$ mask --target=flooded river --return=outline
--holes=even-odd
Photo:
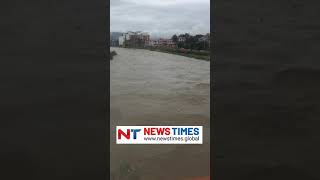
[[[110,97],[111,115],[111,173],[114,179],[120,179],[124,166],[130,166],[128,174],[133,173],[137,178],[130,179],[151,180],[177,180],[197,176],[208,176],[210,172],[209,165],[209,152],[210,98],[210,63],[206,61],[170,54],[144,50],[117,48],[110,48],[118,53],[110,63],[110,69],[111,93]],[[204,141],[202,145],[115,145],[115,127],[118,125],[195,125],[204,126]]]

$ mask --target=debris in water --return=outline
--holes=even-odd
[[[110,54],[110,60],[114,59],[113,58],[113,56],[117,55],[116,51],[111,51]]]

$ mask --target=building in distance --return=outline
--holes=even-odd
[[[119,37],[124,33],[120,32],[111,32],[110,35],[110,46],[113,47],[118,47],[119,45]]]
[[[119,46],[124,47],[140,48],[144,48],[144,47],[148,46],[150,39],[150,35],[146,32],[137,31],[137,32],[128,31],[127,33],[123,33],[118,39],[119,43]]]

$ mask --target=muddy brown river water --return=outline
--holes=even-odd
[[[170,54],[145,50],[117,48],[110,48],[118,53],[110,63],[110,94],[111,120],[110,124],[111,130],[111,174],[113,179],[130,179],[130,173],[133,174],[131,179],[150,180],[178,180],[191,177],[206,176],[210,174],[209,134],[210,118],[210,63],[206,61]],[[115,142],[115,129],[117,125],[199,125],[204,127],[203,145],[117,145]],[[124,166],[127,166],[127,178],[122,177]]]

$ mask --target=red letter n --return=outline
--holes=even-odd
[[[125,133],[120,129],[118,129],[118,139],[121,139],[121,136],[123,136],[127,139],[130,139],[130,129],[127,129],[127,133]]]

